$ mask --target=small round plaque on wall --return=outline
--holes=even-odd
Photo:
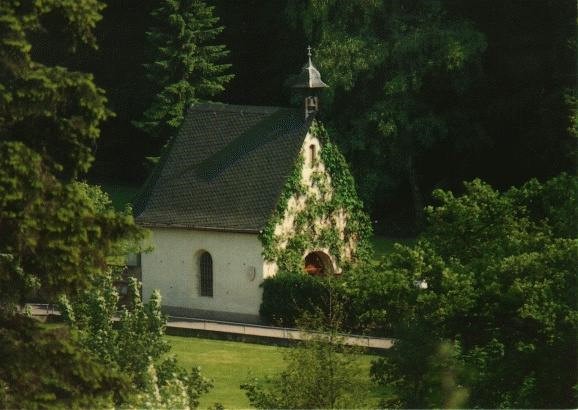
[[[256,275],[256,268],[253,266],[249,266],[247,269],[247,276],[249,280],[249,281],[253,281],[255,279]]]

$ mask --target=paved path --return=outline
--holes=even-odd
[[[177,329],[188,329],[230,334],[279,339],[294,340],[302,340],[307,334],[295,329],[247,324],[206,320],[198,318],[183,318],[168,316],[167,327]],[[373,349],[389,349],[393,344],[393,339],[369,337],[367,336],[347,335],[344,340],[347,345],[366,347]],[[32,315],[36,316],[59,315],[60,313],[52,307],[44,305],[33,304],[29,304]]]
[[[293,329],[265,326],[225,322],[208,321],[201,319],[194,319],[169,317],[167,327],[201,330],[239,334],[272,338],[299,340],[303,339],[306,334],[297,329]],[[345,344],[366,347],[377,349],[389,349],[393,344],[393,339],[377,338],[364,336],[350,335],[345,337]]]

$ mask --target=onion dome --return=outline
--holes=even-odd
[[[312,64],[311,55],[311,48],[309,45],[308,50],[308,61],[303,67],[295,83],[291,88],[310,89],[319,89],[326,88],[329,86],[323,82],[321,78],[321,75],[317,68]]]

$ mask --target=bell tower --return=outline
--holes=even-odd
[[[329,86],[321,80],[321,74],[313,64],[311,58],[311,47],[308,45],[308,62],[303,67],[296,81],[291,87],[302,94],[304,101],[305,117],[306,119],[312,114],[318,111],[319,107],[319,91]]]

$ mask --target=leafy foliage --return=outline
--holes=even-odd
[[[0,408],[58,408],[112,407],[114,403],[122,400],[128,389],[129,384],[126,377],[111,369],[105,367],[93,356],[82,350],[76,338],[65,328],[42,330],[36,320],[19,315],[9,315],[3,314],[0,318],[0,354],[2,361],[0,368]]]
[[[115,252],[119,240],[130,237],[137,241],[141,234],[134,224],[130,213],[116,213],[110,209],[100,209],[86,193],[86,184],[75,183],[64,184],[49,172],[40,156],[20,142],[5,142],[0,144],[0,229],[3,233],[0,239],[0,252],[2,256],[1,297],[3,309],[12,309],[15,305],[24,303],[26,299],[36,293],[45,298],[66,291],[70,292],[87,287],[92,279],[101,275],[106,266],[106,257]]]
[[[231,65],[219,63],[228,53],[224,45],[214,45],[213,43],[223,27],[217,26],[218,18],[213,16],[213,7],[209,6],[202,0],[162,0],[159,7],[154,10],[152,14],[156,22],[147,34],[153,50],[153,62],[146,64],[147,76],[157,92],[149,108],[144,112],[143,120],[135,124],[151,135],[166,142],[182,124],[187,108],[193,104],[213,96],[224,90],[224,86],[232,79],[232,75],[226,73]]]
[[[259,409],[278,408],[282,409],[299,408],[307,409],[324,408],[363,408],[365,403],[359,382],[361,374],[356,355],[359,351],[344,344],[344,336],[339,333],[342,313],[340,303],[330,303],[331,308],[327,313],[316,310],[311,314],[301,316],[299,322],[301,333],[305,338],[286,352],[284,359],[287,365],[286,369],[265,383],[255,379],[241,385],[252,405]]]
[[[293,2],[289,6],[289,12],[295,21],[302,22],[309,37],[317,46],[316,61],[331,87],[324,103],[337,139],[352,162],[358,178],[362,195],[369,206],[373,207],[375,193],[402,183],[406,182],[410,188],[416,219],[421,224],[423,204],[422,186],[419,162],[424,155],[443,140],[452,139],[452,145],[458,149],[472,145],[472,141],[464,141],[465,137],[473,141],[479,136],[472,124],[475,117],[464,109],[462,97],[479,75],[481,55],[485,48],[485,39],[469,22],[449,18],[443,9],[440,1],[419,0],[384,2],[372,1],[343,3],[338,1]]]
[[[362,292],[371,294],[368,317],[381,317],[391,321],[399,339],[390,353],[374,367],[374,377],[383,383],[396,386],[397,396],[384,404],[417,407],[442,406],[447,398],[431,396],[438,389],[432,380],[439,379],[440,361],[434,357],[443,344],[452,346],[451,361],[446,361],[442,373],[451,372],[459,396],[469,392],[469,405],[487,407],[576,407],[576,400],[573,389],[578,373],[575,358],[578,312],[577,305],[578,244],[577,233],[561,222],[573,211],[578,191],[564,189],[575,186],[576,178],[563,175],[543,184],[533,181],[501,194],[479,180],[466,184],[466,193],[458,197],[442,190],[434,193],[441,205],[428,208],[429,226],[424,236],[413,249],[399,246],[379,269],[389,271],[380,277],[391,282],[382,291],[366,287]],[[554,197],[557,205],[551,208]]]
[[[103,274],[107,256],[118,251],[118,240],[125,238],[136,240],[141,237],[129,214],[120,214],[101,208],[87,193],[87,185],[75,182],[64,184],[47,171],[40,156],[19,142],[0,142],[0,160],[2,164],[0,171],[0,269],[0,318],[5,324],[2,337],[5,356],[10,358],[0,375],[0,382],[6,386],[5,400],[8,407],[47,405],[87,406],[91,403],[108,403],[122,392],[126,383],[119,373],[107,371],[101,364],[83,352],[77,340],[64,331],[47,331],[23,316],[18,308],[31,296],[51,300],[57,294],[63,292],[73,293],[90,285],[91,281]],[[27,384],[34,384],[33,393]]]
[[[47,66],[35,60],[36,50],[31,43],[53,35],[55,27],[61,27],[58,33],[72,48],[79,45],[95,46],[94,27],[101,17],[102,3],[95,0],[59,0],[24,2],[8,0],[0,3],[0,174],[0,312],[3,366],[0,372],[0,398],[6,407],[24,407],[63,406],[67,407],[110,406],[123,395],[127,382],[119,373],[107,369],[92,356],[83,351],[75,335],[63,330],[45,330],[22,313],[22,304],[32,296],[53,302],[59,293],[75,294],[87,288],[106,272],[106,257],[117,252],[120,240],[138,241],[143,234],[134,224],[129,212],[116,213],[99,202],[93,202],[89,186],[75,181],[76,177],[90,167],[101,121],[110,116],[103,91],[96,86],[91,75],[56,66]]]
[[[303,177],[304,157],[300,156],[282,191],[275,210],[259,237],[264,247],[263,254],[266,260],[276,262],[281,273],[301,273],[303,269],[303,257],[308,250],[328,249],[340,267],[347,266],[368,258],[371,252],[369,237],[372,233],[370,222],[356,193],[354,180],[342,155],[336,146],[329,139],[326,131],[320,123],[314,123],[310,130],[313,136],[319,139],[321,143],[320,157],[322,161],[315,164],[311,178],[312,190],[304,185]],[[275,231],[287,216],[293,217],[293,228],[289,236]],[[288,207],[291,199],[295,201],[305,199],[302,209]],[[337,227],[338,221],[343,215],[346,227],[341,232]]]
[[[295,326],[298,318],[302,316],[305,312],[313,313],[319,308],[323,309],[323,300],[326,299],[328,289],[324,280],[320,278],[309,275],[301,274],[287,274],[280,273],[272,277],[266,278],[262,284],[263,290],[263,297],[259,312],[262,319],[269,323],[273,323],[279,326],[290,327]]]
[[[154,292],[149,303],[143,303],[140,296],[139,283],[132,277],[129,283],[129,304],[121,309],[115,322],[119,297],[113,282],[113,275],[108,275],[97,282],[92,289],[84,292],[73,299],[62,297],[61,302],[61,311],[66,322],[78,333],[81,344],[109,368],[129,377],[132,384],[132,392],[126,403],[137,408],[197,408],[200,394],[208,391],[212,386],[210,382],[202,377],[198,368],[194,368],[188,373],[177,365],[175,357],[166,357],[171,347],[163,338],[166,319],[161,312],[160,293]]]
[[[29,7],[18,7],[18,2],[3,2],[0,22],[3,33],[0,49],[0,230],[0,251],[3,260],[2,277],[2,307],[7,310],[16,303],[21,303],[33,291],[40,290],[46,297],[67,290],[82,289],[105,268],[105,258],[119,238],[139,235],[129,215],[100,210],[85,196],[80,185],[67,183],[56,176],[73,176],[89,167],[92,160],[92,145],[98,136],[98,125],[108,115],[102,90],[95,86],[90,75],[66,70],[61,67],[48,67],[33,61],[30,36],[42,31],[47,15],[58,16],[66,21],[74,42],[82,41],[94,44],[92,29],[100,17],[101,4],[93,0],[78,2],[61,0],[48,2],[36,2]]]

